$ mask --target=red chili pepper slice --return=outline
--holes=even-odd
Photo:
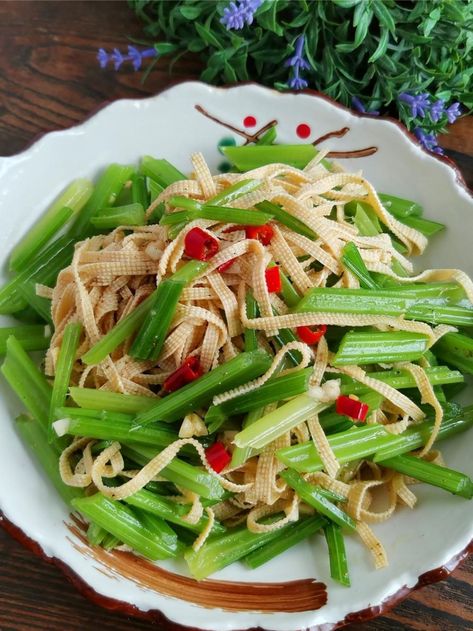
[[[226,466],[231,460],[231,456],[222,443],[217,441],[205,450],[205,454],[209,465],[216,473],[220,473]]]
[[[199,227],[193,227],[186,235],[184,242],[185,254],[191,258],[203,261],[207,261],[215,255],[219,250],[219,243],[217,239]]]
[[[227,271],[236,261],[237,259],[235,258],[233,258],[228,261],[217,267],[218,272],[223,273]]]
[[[314,327],[306,326],[301,326],[296,328],[297,334],[300,340],[305,343],[309,345],[313,345],[319,342],[320,340],[325,334],[327,330],[327,326],[323,324],[322,325],[312,326]]]
[[[167,392],[173,392],[179,389],[185,385],[199,378],[202,374],[199,358],[195,356],[189,356],[177,370],[167,377],[163,385],[163,389]]]
[[[267,288],[269,293],[276,293],[281,292],[282,288],[282,282],[279,267],[275,266],[265,270],[265,276]]]
[[[274,231],[271,225],[267,224],[257,226],[244,226],[246,238],[259,240],[264,246],[269,245],[274,235]]]
[[[359,422],[365,422],[369,408],[367,404],[348,396],[340,395],[336,401],[336,413],[342,415],[347,416]]]

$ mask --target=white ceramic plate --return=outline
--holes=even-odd
[[[0,248],[3,267],[12,244],[30,227],[68,182],[77,177],[93,177],[109,162],[134,163],[145,153],[167,158],[185,172],[190,170],[189,154],[200,150],[214,170],[223,160],[216,147],[225,136],[241,141],[238,135],[199,113],[194,106],[199,104],[216,117],[243,131],[246,117],[254,117],[256,126],[245,128],[251,134],[272,119],[277,119],[279,142],[299,143],[298,130],[309,134],[306,142],[346,126],[351,130],[342,138],[328,140],[321,145],[337,151],[375,146],[379,149],[374,156],[344,161],[347,169],[362,170],[378,189],[416,200],[426,208],[427,217],[447,223],[448,231],[437,238],[418,266],[457,267],[473,273],[471,238],[473,223],[473,203],[453,166],[424,152],[397,122],[359,116],[314,94],[281,94],[252,84],[223,90],[198,83],[184,83],[148,100],[121,100],[106,107],[84,123],[67,131],[50,133],[20,155],[0,159],[0,214],[2,221]],[[144,611],[159,610],[174,623],[218,631],[259,627],[280,631],[288,631],[320,625],[330,630],[358,611],[361,618],[369,617],[416,585],[422,575],[442,566],[453,567],[473,538],[473,503],[426,486],[418,487],[419,503],[415,511],[401,510],[389,522],[374,527],[386,547],[391,562],[388,568],[375,572],[367,551],[358,540],[349,540],[348,549],[353,587],[346,589],[330,581],[326,549],[322,537],[315,537],[253,572],[236,563],[218,574],[215,578],[247,582],[274,582],[313,577],[327,583],[328,603],[318,610],[293,613],[247,612],[243,601],[239,613],[200,607],[182,600],[144,589],[129,580],[107,573],[75,548],[65,524],[69,514],[17,437],[12,420],[20,408],[2,380],[0,406],[1,439],[0,444],[0,508],[5,517],[37,544],[46,556],[55,558],[77,576],[79,584],[88,586],[98,595]],[[448,464],[473,476],[472,435],[459,437],[445,444],[444,451]],[[438,573],[430,572],[423,581],[438,579]],[[183,564],[172,569],[185,574]]]

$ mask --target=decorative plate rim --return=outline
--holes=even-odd
[[[202,630],[172,621],[158,609],[142,610],[135,605],[100,594],[64,562],[56,557],[47,555],[38,542],[28,536],[17,526],[3,515],[0,509],[0,525],[8,534],[41,559],[58,568],[80,594],[93,603],[105,609],[154,622],[164,622],[168,631],[202,631]],[[0,164],[23,157],[31,151],[47,136],[68,133],[86,126],[99,113],[120,101],[137,102],[152,100],[182,85],[196,85],[223,91],[243,87],[253,86],[267,90],[277,96],[288,94],[312,96],[323,100],[338,109],[359,118],[374,119],[372,115],[358,112],[340,103],[323,93],[309,88],[302,90],[287,90],[282,93],[276,90],[253,81],[240,82],[215,86],[194,80],[185,81],[175,80],[151,95],[103,101],[95,107],[78,123],[64,128],[40,132],[33,137],[20,152],[7,156],[0,156]],[[356,622],[365,622],[385,614],[415,591],[423,587],[447,579],[453,572],[473,551],[473,537],[465,548],[456,553],[450,560],[438,567],[430,569],[417,577],[417,582],[411,587],[404,585],[378,604],[347,614],[342,620],[304,628],[300,631],[334,631]],[[446,165],[455,175],[455,182],[473,197],[473,190],[467,184],[459,167],[454,160],[444,155],[435,154],[424,149],[414,134],[408,130],[402,122],[390,116],[376,116],[375,120],[387,121],[395,125],[402,134],[424,154]],[[250,627],[244,631],[270,631],[261,627]]]

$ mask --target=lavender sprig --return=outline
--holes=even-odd
[[[405,92],[399,93],[399,100],[406,103],[410,106],[412,117],[415,118],[417,117],[424,118],[429,107],[430,103],[430,96],[428,93],[424,93],[416,95],[412,95]]]
[[[106,68],[109,62],[113,62],[115,71],[118,71],[124,62],[131,61],[133,67],[136,72],[141,68],[144,59],[147,58],[157,57],[158,53],[155,48],[151,48],[140,50],[133,46],[129,45],[127,54],[123,54],[118,48],[114,48],[112,53],[110,55],[105,49],[100,48],[97,55],[97,59],[101,68]]]
[[[414,133],[420,142],[423,147],[429,151],[438,154],[444,154],[443,149],[438,145],[437,138],[435,134],[430,134],[426,133],[421,127],[414,128]]]
[[[430,106],[430,115],[432,119],[433,122],[438,122],[445,112],[445,104],[444,100],[440,99],[438,100]]]
[[[243,29],[245,25],[252,25],[254,18],[254,14],[264,0],[239,0],[239,3],[232,1],[223,11],[223,15],[220,21],[228,30],[239,30]]]
[[[453,102],[445,111],[449,123],[453,124],[456,120],[461,114],[460,103],[458,102]]]
[[[292,75],[287,83],[291,89],[298,90],[305,89],[308,85],[307,80],[300,76],[300,71],[309,69],[310,65],[303,56],[304,41],[305,41],[304,35],[302,35],[297,38],[295,46],[295,54],[285,62],[285,66],[292,68]]]

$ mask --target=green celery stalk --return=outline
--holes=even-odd
[[[329,553],[331,578],[343,585],[349,587],[350,583],[347,558],[343,533],[341,527],[334,522],[330,522],[324,527],[324,531]]]
[[[100,411],[105,410],[110,413],[117,412],[121,412],[131,414],[136,414],[149,409],[156,403],[156,399],[154,398],[137,395],[117,393],[89,388],[82,388],[73,386],[69,388],[70,396],[76,404],[82,408],[89,408]]]
[[[391,370],[377,371],[368,373],[370,377],[383,382],[398,390],[417,387],[415,381],[411,374],[404,370]],[[460,383],[464,381],[464,377],[459,371],[450,369],[446,366],[432,366],[425,369],[426,374],[431,384],[435,386],[440,385]],[[342,376],[341,394],[358,394],[366,391],[368,387],[346,376]]]
[[[466,326],[473,321],[473,308],[462,305],[452,305],[447,303],[444,296],[455,289],[446,288],[444,284],[435,284],[433,290],[427,285],[423,286],[417,285],[410,289],[406,287],[393,287],[374,290],[361,288],[315,288],[309,291],[292,311],[296,313],[316,312],[321,313],[339,313],[390,316],[398,317],[403,316],[407,319],[420,319],[430,322],[440,322],[457,324],[463,318]]]
[[[66,237],[59,237],[29,261],[21,271],[7,283],[0,287],[0,314],[11,313],[26,306],[26,301],[18,295],[17,289],[23,283],[31,279],[45,284],[54,283],[60,270],[67,266],[72,258],[73,248],[73,240]]]
[[[250,447],[235,447],[232,454],[232,459],[230,464],[230,468],[236,468],[241,466],[250,458],[258,453],[258,450],[255,450]],[[243,429],[253,424],[263,416],[265,412],[265,407],[261,407],[254,409],[248,413],[243,421],[242,426]]]
[[[68,323],[65,328],[61,345],[56,364],[56,369],[50,403],[48,430],[49,441],[51,442],[55,436],[52,424],[56,417],[55,413],[57,408],[63,406],[65,402],[71,377],[73,367],[76,359],[76,355],[83,327],[81,323]]]
[[[132,202],[135,203],[140,204],[145,211],[150,204],[150,197],[147,189],[146,182],[146,178],[141,175],[134,174],[131,179],[132,181],[131,191],[132,197]]]
[[[429,340],[426,335],[404,331],[376,332],[349,331],[344,336],[333,361],[334,366],[371,364],[376,363],[404,361],[410,361],[419,359],[427,349]]]
[[[225,494],[224,490],[221,486],[219,481],[215,476],[200,468],[194,466],[178,458],[174,458],[160,473],[161,476],[178,486],[187,488],[196,493],[204,498],[212,500],[221,500]],[[136,443],[130,444],[122,444],[122,453],[142,466],[144,466],[157,455],[160,451],[153,447]]]
[[[394,216],[399,219],[410,216],[420,216],[423,212],[422,206],[415,202],[385,193],[378,193],[379,198],[385,208]]]
[[[252,291],[248,290],[246,294],[245,300],[247,317],[251,319],[257,318],[259,311],[257,302],[254,298]],[[258,349],[258,345],[257,334],[255,329],[251,329],[245,328],[244,335],[245,351],[250,352]]]
[[[367,268],[356,245],[351,241],[344,246],[342,253],[342,264],[346,267],[357,277],[360,282],[361,287],[368,289],[379,289],[379,285],[375,282]]]
[[[237,447],[243,447],[262,448],[274,440],[300,423],[306,420],[312,415],[320,412],[328,406],[315,400],[306,394],[301,394],[258,420],[253,424],[240,431],[234,438],[234,442]]]
[[[116,164],[110,164],[101,175],[98,180],[91,196],[76,217],[67,234],[77,240],[89,235],[90,231],[90,218],[100,209],[107,206],[113,205],[123,186],[132,176],[134,172],[133,167]]]
[[[94,523],[95,522],[90,522],[87,531],[87,538],[90,544],[94,546],[100,546],[109,533],[100,526]]]
[[[30,358],[22,347],[20,342],[14,337],[10,336],[6,343],[6,356],[4,362],[1,367],[1,371],[11,387],[34,418],[38,420],[46,431],[48,426],[49,410],[52,390],[45,377]]]
[[[144,526],[156,537],[163,547],[167,548],[169,556],[175,557],[183,555],[186,546],[179,541],[177,535],[167,523],[162,519],[148,512],[134,508],[133,512]]]
[[[73,499],[83,496],[83,490],[65,485],[60,476],[58,462],[58,453],[53,446],[49,444],[45,429],[38,421],[29,418],[25,415],[19,415],[16,420],[16,427],[22,440],[27,446],[32,455],[39,463],[56,490],[65,503],[69,506]]]
[[[114,207],[106,207],[99,210],[97,214],[90,218],[91,225],[100,230],[111,230],[120,226],[141,226],[145,225],[145,214],[143,206],[138,203],[131,203],[127,205]]]
[[[369,206],[365,204],[357,203],[356,206],[356,210],[354,218],[354,223],[358,231],[361,236],[376,236],[382,232],[382,230],[377,217]]]
[[[394,437],[386,445],[382,446],[376,450],[373,459],[374,462],[380,462],[394,457],[420,448],[426,444],[432,432],[433,425],[431,420],[427,420],[417,425],[408,428],[400,435]],[[468,406],[459,411],[456,405],[446,411],[436,441],[443,440],[466,430],[473,424],[473,406]]]
[[[209,404],[214,396],[262,375],[270,367],[271,358],[265,351],[258,349],[254,351],[241,353],[226,363],[215,368],[201,377],[163,398],[147,411],[143,412],[137,416],[135,422],[137,426],[145,425],[150,422],[161,420],[171,422],[180,419],[188,412]]]
[[[4,355],[7,350],[7,340],[11,335],[19,342],[23,349],[27,351],[41,350],[48,349],[51,337],[51,332],[49,327],[42,324],[26,324],[9,327],[4,327],[0,328],[0,355]]]
[[[448,333],[439,340],[432,349],[436,356],[450,364],[469,374],[473,374],[473,338],[461,333]]]
[[[157,289],[137,307],[133,311],[123,318],[98,342],[83,355],[81,359],[85,364],[92,365],[100,363],[104,359],[137,330],[142,325],[152,306],[156,297]]]
[[[375,462],[422,447],[430,437],[433,427],[433,420],[429,419],[409,428],[405,432],[396,436],[388,433],[382,425],[374,424],[357,427],[335,434],[328,436],[328,440],[339,463],[343,464],[372,455]],[[300,472],[315,472],[323,469],[323,464],[311,440],[307,442],[278,450],[277,457],[283,464]],[[473,424],[473,406],[465,408],[461,416],[456,408],[446,412],[438,436],[437,440],[441,440],[466,430]]]
[[[326,498],[320,491],[319,487],[312,485],[301,477],[295,470],[287,469],[279,474],[297,494],[302,500],[314,508],[321,514],[340,526],[352,531],[356,530],[356,525],[353,519],[347,514]]]
[[[288,525],[277,530],[263,533],[252,533],[245,525],[233,529],[223,535],[212,537],[196,552],[190,548],[184,555],[191,573],[194,578],[201,580],[242,558],[247,556],[256,549],[279,537],[282,533],[287,531]]]
[[[316,533],[329,522],[318,514],[311,517],[304,519],[290,525],[288,529],[280,533],[279,537],[272,540],[268,543],[258,548],[245,557],[244,561],[252,570],[261,566],[300,542]]]
[[[307,391],[309,379],[313,369],[310,367],[302,370],[293,372],[283,376],[278,376],[270,378],[267,382],[254,391],[247,394],[240,395],[220,405],[210,407],[205,418],[205,422],[209,423],[218,418],[227,418],[231,416],[251,411],[257,408],[263,407],[275,402],[288,399]]]
[[[259,211],[218,206],[212,206],[207,204],[199,209],[174,212],[164,215],[159,223],[162,225],[174,225],[199,219],[213,220],[225,223],[230,223],[246,225],[253,225],[257,226],[267,224],[273,216]]]
[[[410,455],[397,455],[397,456],[380,461],[381,465],[414,478],[418,480],[443,489],[452,493],[468,499],[473,499],[473,482],[467,475],[448,468],[421,459]]]
[[[77,179],[70,184],[63,193],[59,196],[42,216],[12,250],[10,257],[10,269],[19,273],[46,244],[69,220],[72,216],[81,210],[91,197],[93,190],[93,184],[87,179]]]
[[[252,179],[247,179],[245,180],[241,180],[223,190],[218,194],[206,202],[206,204],[210,204],[214,206],[225,206],[235,201],[241,197],[258,189],[262,183],[260,180]]]
[[[141,174],[153,180],[163,187],[163,189],[175,182],[188,179],[185,175],[165,159],[156,159],[150,156],[144,156],[141,161],[140,168]]]
[[[306,224],[283,209],[280,206],[268,201],[264,201],[257,204],[255,207],[264,212],[271,214],[275,220],[284,225],[293,231],[314,241],[317,237],[314,231],[309,228]]]
[[[191,198],[183,196],[174,196],[169,199],[168,203],[172,206],[177,208],[181,208],[187,211],[194,212],[199,211],[203,208],[203,204]],[[177,213],[171,213],[171,216],[175,214]]]
[[[142,555],[153,561],[170,557],[169,553],[152,532],[147,529],[132,512],[129,508],[119,502],[107,498],[98,493],[89,497],[77,498],[72,501],[72,506],[81,513]]]
[[[163,449],[178,439],[178,435],[167,428],[161,428],[157,426],[134,429],[131,415],[126,419],[122,415],[114,414],[104,410],[100,415],[96,412],[96,416],[77,416],[75,408],[60,408],[56,410],[56,414],[61,420],[54,424],[55,430],[61,435],[65,434],[76,436],[130,443],[138,443]]]
[[[130,349],[130,355],[135,358],[142,359],[157,359],[162,349],[178,303],[184,287],[204,272],[208,264],[201,261],[191,260],[169,278],[162,280],[154,293],[153,302]]]
[[[270,127],[264,134],[259,137],[255,144],[260,145],[272,145],[276,139],[277,135],[276,125]]]
[[[173,523],[193,532],[200,533],[205,527],[209,518],[205,515],[195,524],[191,524],[182,518],[189,512],[190,505],[178,504],[144,489],[143,489],[123,500],[128,504],[163,520]],[[212,530],[215,534],[225,532],[224,528],[220,523],[216,522]]]
[[[431,237],[446,228],[445,224],[426,219],[424,218],[411,215],[404,217],[398,219],[404,224],[420,232],[427,237]]]
[[[25,300],[30,307],[48,324],[53,325],[51,310],[51,300],[36,295],[36,283],[31,279],[25,281],[17,287],[16,291],[19,297]],[[17,313],[15,317],[19,317]]]
[[[268,164],[279,163],[287,164],[299,169],[303,169],[319,152],[312,144],[300,144],[298,145],[258,145],[236,146],[226,146],[222,147],[222,151],[231,163],[235,165],[238,170],[243,171],[248,171]]]

